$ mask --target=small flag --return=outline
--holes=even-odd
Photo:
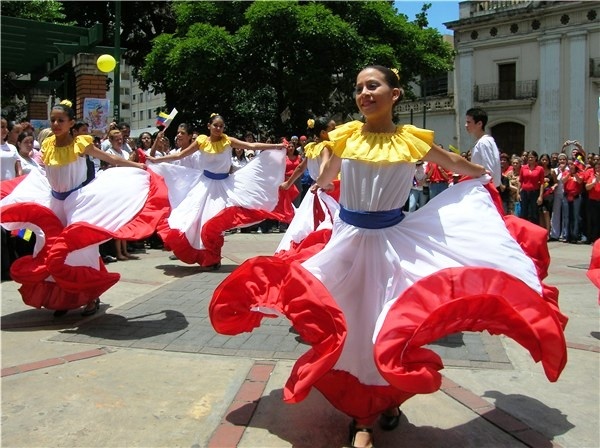
[[[161,126],[162,127],[167,128],[172,121],[174,119],[178,112],[176,108],[173,108],[170,114],[166,114],[165,112],[160,112],[158,116],[157,115],[156,125],[157,127]]]
[[[17,232],[17,236],[21,238],[26,241],[30,241],[31,237],[33,233],[30,229],[21,229]]]
[[[573,163],[576,168],[581,171],[584,171],[586,166],[581,156],[576,156],[578,157],[574,158]]]
[[[170,118],[169,115],[164,112],[160,112],[157,118],[156,122],[156,126],[166,126],[166,124],[169,118]]]
[[[453,152],[460,155],[460,150],[452,145],[449,145],[449,149]]]

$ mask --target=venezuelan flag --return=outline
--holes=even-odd
[[[21,229],[17,232],[17,236],[21,238],[26,241],[30,241],[31,237],[33,233],[30,229]]]
[[[170,115],[164,112],[160,112],[156,120],[156,126],[164,126],[166,127],[168,120],[171,118]]]

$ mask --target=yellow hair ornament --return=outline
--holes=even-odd
[[[72,102],[68,100],[64,99],[66,100],[62,100],[59,104],[64,105],[70,108],[72,107]]]
[[[314,119],[308,119],[307,121],[307,125],[309,129],[315,128],[314,127],[315,123]]]
[[[392,68],[391,71],[395,74],[398,79],[399,81],[400,79],[400,77],[398,69],[394,68]]]
[[[211,118],[215,116],[220,115],[217,113],[213,113],[210,115],[210,119]]]

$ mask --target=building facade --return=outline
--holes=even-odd
[[[120,121],[129,123],[131,128],[131,138],[137,138],[142,132],[147,131],[153,133],[158,131],[155,125],[157,116],[157,110],[164,110],[165,106],[165,95],[142,90],[137,82],[131,74],[132,69],[125,61],[121,60],[120,69],[120,93],[119,97],[120,107]],[[111,84],[107,97],[114,101],[114,84]]]
[[[597,153],[599,149],[600,53],[600,2],[594,1],[466,1],[459,4],[460,11],[459,20],[446,23],[446,27],[454,31],[455,64],[447,92],[431,96],[422,95],[422,101],[402,104],[405,122],[409,112],[416,116],[415,125],[422,125],[423,108],[426,104],[427,127],[436,130],[436,142],[450,144],[466,152],[474,143],[464,128],[465,112],[472,107],[481,107],[489,113],[488,130],[495,138],[501,151],[511,154],[519,154],[524,150],[536,150],[539,154],[559,151],[566,140],[578,140],[588,151]]]

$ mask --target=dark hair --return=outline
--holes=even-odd
[[[150,137],[151,141],[151,145],[154,141],[154,138],[150,132],[146,131],[143,132],[139,134],[137,144],[141,149],[142,145],[142,137],[147,134]]]
[[[233,155],[233,157],[238,159],[239,160],[247,159],[245,152],[246,151],[242,148],[235,148],[232,155]],[[237,151],[235,151],[239,149],[241,149],[241,154],[238,155]]]
[[[395,71],[387,67],[380,65],[371,65],[364,67],[361,71],[368,69],[374,69],[380,72],[384,75],[385,82],[392,88],[397,88],[400,90],[400,94],[395,104],[396,104],[402,99],[404,95],[404,91],[400,84],[400,78],[399,74]]]
[[[312,134],[318,136],[316,137],[320,136],[321,132],[327,130],[330,120],[330,119],[324,116],[322,116],[315,119],[312,128],[308,127],[308,132]]]
[[[209,125],[213,123],[215,120],[219,118],[223,120],[224,122],[224,118],[219,114],[216,114],[216,113],[212,115],[211,116],[208,121],[208,123]]]
[[[544,153],[539,156],[539,160],[540,160],[545,157],[547,158],[549,162],[551,162],[551,158],[550,157],[547,153]]]
[[[482,129],[483,127],[484,129],[487,124],[488,120],[488,116],[486,112],[482,109],[480,108],[471,108],[467,110],[465,115],[472,117],[475,123],[480,122],[482,122]]]
[[[79,121],[76,121],[73,127],[73,129],[78,130],[82,127],[84,126],[88,126],[88,123],[82,120],[77,120]]]
[[[131,127],[129,123],[125,122],[121,122],[118,124],[118,128],[121,129],[124,127],[131,129]]]
[[[531,156],[533,156],[537,161],[539,158],[537,152],[533,150],[532,150],[528,152],[528,157]]]
[[[399,75],[395,73],[392,69],[381,65],[371,65],[362,69],[364,70],[372,68],[381,72],[384,76],[386,82],[390,87],[395,88],[401,88]]]
[[[177,129],[184,129],[186,133],[191,135],[192,134],[191,130],[192,132],[191,126],[186,123],[182,123],[178,125]]]
[[[75,112],[70,101],[66,100],[64,100],[60,103],[56,104],[51,108],[53,109],[57,109],[62,111],[66,114],[67,114],[68,118],[72,120],[75,120]]]
[[[7,121],[7,128],[9,131],[10,133],[15,126],[19,126],[22,130],[22,126],[21,124],[14,121]]]
[[[35,136],[33,132],[29,131],[24,131],[20,133],[17,138],[17,142],[20,143],[27,137],[31,137],[35,139]]]

